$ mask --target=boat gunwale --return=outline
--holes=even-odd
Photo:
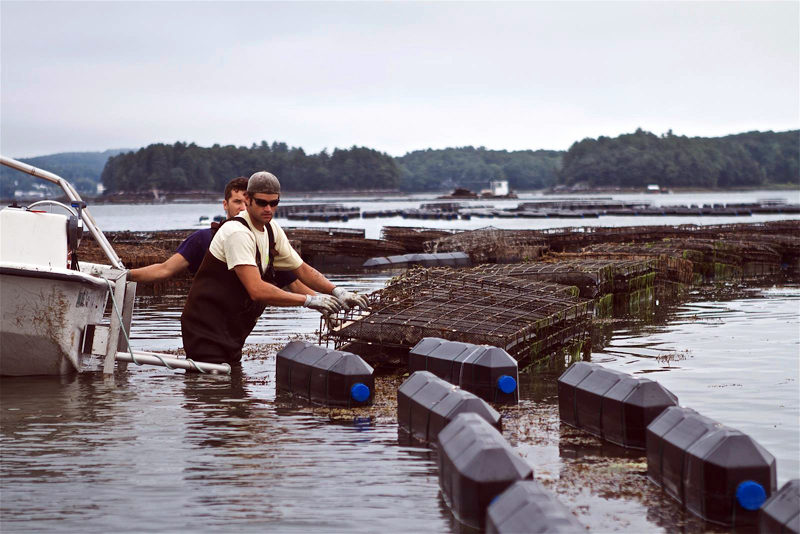
[[[98,276],[91,275],[81,271],[72,270],[64,268],[46,268],[36,265],[14,262],[0,261],[0,275],[16,276],[73,282],[79,283],[105,289],[109,289],[109,283],[110,281],[112,290],[114,286],[114,282]]]

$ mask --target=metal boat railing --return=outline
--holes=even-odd
[[[168,355],[132,350],[129,344],[130,325],[134,303],[136,283],[127,281],[127,270],[107,239],[98,227],[91,214],[80,196],[70,183],[57,175],[22,162],[0,155],[0,164],[50,182],[59,185],[71,203],[81,203],[80,217],[107,257],[114,269],[99,265],[93,265],[90,269],[94,275],[104,278],[107,282],[113,305],[113,311],[107,331],[103,374],[113,375],[116,361],[120,370],[125,370],[129,363],[165,366],[170,369],[180,368],[205,373],[215,373],[230,374],[231,368],[226,364],[214,364],[176,358]]]
[[[59,185],[62,189],[70,202],[83,202],[82,198],[68,181],[55,174],[16,160],[0,155],[0,164],[50,182]],[[88,208],[82,208],[81,213],[81,218],[91,234],[99,245],[110,262],[112,266],[118,269],[125,269],[124,265],[105,236],[99,229],[95,221]]]

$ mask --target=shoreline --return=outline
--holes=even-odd
[[[597,188],[575,191],[555,191],[551,189],[514,191],[516,195],[539,196],[551,199],[556,196],[579,198],[583,196],[608,195],[618,194],[622,195],[641,194],[654,198],[658,198],[664,195],[679,194],[737,193],[760,192],[791,193],[800,195],[800,186],[794,187],[785,184],[781,185],[739,188],[720,188],[716,189],[684,187],[669,188],[661,193],[653,193],[641,188]],[[312,201],[316,199],[351,198],[362,200],[367,199],[404,199],[424,195],[420,200],[450,200],[462,202],[484,202],[488,200],[518,200],[509,198],[471,197],[449,197],[449,191],[425,191],[407,192],[396,190],[350,190],[330,191],[326,190],[305,192],[297,191],[287,191],[281,196],[284,201]],[[211,191],[164,193],[156,199],[151,192],[143,193],[129,193],[105,196],[83,197],[87,204],[97,205],[122,204],[151,204],[156,205],[190,203],[209,203],[220,202],[224,199],[220,193]],[[14,203],[31,203],[42,199],[31,197],[17,197],[13,198],[0,198],[0,203],[7,205]],[[64,202],[69,200],[62,195],[51,198]]]

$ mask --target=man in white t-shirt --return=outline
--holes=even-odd
[[[280,184],[277,177],[263,170],[252,175],[247,183],[246,210],[236,217],[224,222],[215,235],[192,284],[181,318],[182,335],[187,357],[199,361],[237,365],[240,361],[243,344],[266,306],[306,306],[326,315],[355,306],[367,307],[366,297],[336,287],[319,272],[304,262],[290,244],[283,230],[272,219],[280,198]],[[301,282],[320,294],[304,295],[283,291],[274,284],[274,272],[276,268],[293,272]]]

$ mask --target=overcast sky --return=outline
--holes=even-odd
[[[58,152],[134,148],[157,142],[192,141],[202,146],[280,141],[314,152],[355,145],[372,147],[396,156],[417,149],[472,145],[496,149],[565,149],[582,137],[614,136],[640,128],[660,134],[669,130],[687,136],[715,136],[752,130],[784,130],[800,128],[800,15],[798,2],[517,2],[513,3],[409,2],[318,3],[230,2],[9,2],[0,2],[0,150],[5,156],[24,157]]]

